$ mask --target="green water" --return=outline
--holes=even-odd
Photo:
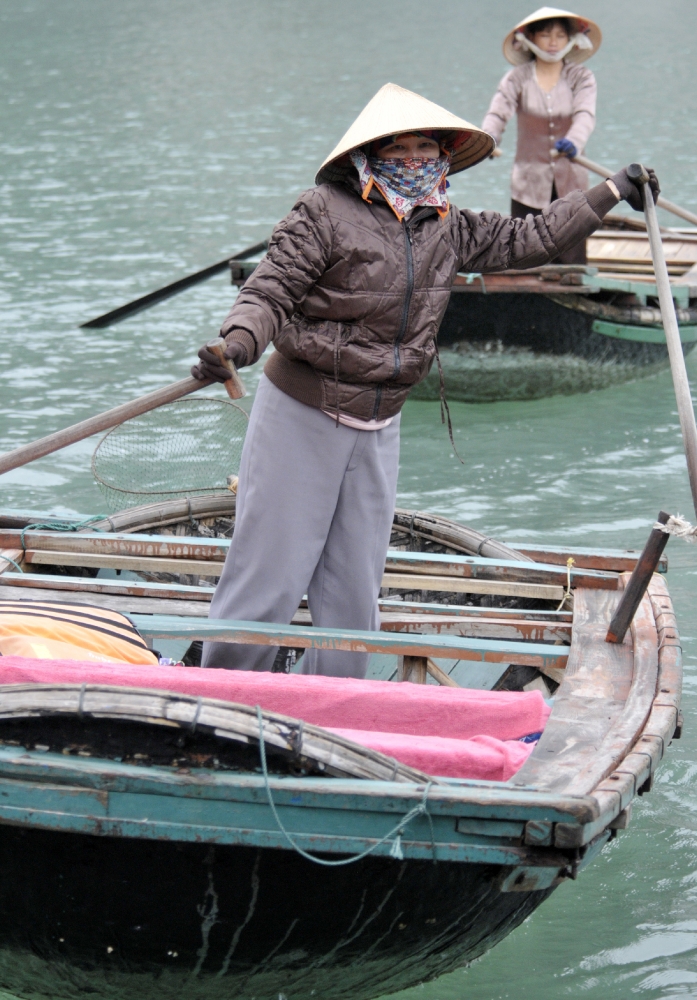
[[[0,176],[0,449],[4,450],[183,376],[199,344],[214,333],[234,297],[224,275],[109,330],[82,331],[77,323],[267,236],[363,104],[387,79],[411,87],[477,123],[505,65],[499,51],[504,32],[529,10],[519,2],[355,0],[352,4],[306,0],[1,0],[0,5],[1,95]],[[435,404],[413,401],[404,412],[400,504],[441,512],[503,539],[611,546],[640,546],[659,508],[693,515],[669,376],[665,374],[602,392],[526,403],[451,407],[464,468],[454,459]],[[671,542],[669,579],[686,651],[685,737],[672,748],[653,793],[638,803],[632,825],[576,883],[563,886],[532,918],[474,966],[400,995],[405,1000],[557,1000],[560,996],[608,1000],[697,997],[697,684],[694,603],[697,592],[697,549]],[[581,11],[601,21],[606,42],[593,63],[601,93],[598,125],[588,155],[615,168],[639,157],[658,169],[667,197],[697,211],[697,122],[694,75],[697,20],[695,0],[615,0],[610,4],[593,0]],[[103,502],[88,472],[93,440],[2,477],[2,505],[70,513],[99,510]],[[505,156],[454,179],[453,200],[464,207],[506,209],[511,136],[507,136]]]

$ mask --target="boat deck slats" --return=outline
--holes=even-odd
[[[424,634],[444,634],[518,641],[541,642],[570,642],[571,628],[570,623],[545,621],[541,612],[537,620],[495,617],[492,613],[486,617],[467,616],[428,612],[381,610],[381,630],[394,632]],[[208,618],[210,601],[165,597],[131,596],[97,592],[71,591],[70,601],[105,608],[129,614],[170,615]],[[39,601],[56,601],[58,592],[54,589],[33,587],[20,589],[21,599]],[[0,601],[17,601],[18,588],[0,584]],[[311,625],[311,617],[308,608],[300,608],[290,623],[296,625]]]
[[[176,616],[158,616],[132,615],[133,622],[144,636],[152,638],[214,641],[261,645],[330,649],[452,659],[465,659],[491,663],[513,662],[542,669],[564,667],[569,653],[568,646],[483,639],[438,634],[408,638],[404,635],[388,633],[301,626],[286,626],[269,623],[242,622],[208,619],[188,619]]]
[[[95,567],[148,572],[181,573],[217,577],[229,547],[229,540],[154,536],[79,534],[27,531],[23,539],[25,546],[24,558],[27,564]],[[406,574],[437,578],[447,577],[519,584],[528,588],[532,585],[545,584],[563,588],[567,582],[567,570],[558,565],[476,557],[390,550],[387,554],[385,587],[406,587],[398,578]],[[571,570],[572,586],[617,589],[617,575],[600,570],[579,568]],[[0,546],[22,543],[20,532],[0,532]],[[512,592],[521,596],[540,597],[548,595],[515,588]],[[419,589],[446,590],[450,588],[423,581]],[[477,589],[469,592],[494,593],[498,591]],[[463,590],[454,585],[451,590]],[[547,596],[556,600],[555,593]]]
[[[2,573],[3,586],[32,590],[36,589],[57,592],[85,593],[90,599],[102,595],[111,595],[129,597],[145,597],[157,599],[192,600],[209,603],[215,590],[214,586],[197,586],[172,583],[149,582],[119,578],[100,578],[17,572]],[[568,611],[558,611],[518,608],[500,608],[416,602],[393,599],[379,599],[380,608],[406,614],[412,613],[482,618],[490,617],[540,621],[552,624],[572,622],[572,613]]]

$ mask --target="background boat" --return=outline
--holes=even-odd
[[[550,265],[525,271],[458,275],[438,336],[448,398],[469,403],[530,399],[595,390],[653,374],[669,366],[648,240],[642,220],[609,215],[602,228],[587,241],[588,267]],[[664,230],[664,243],[685,353],[692,351],[697,340],[697,230]],[[410,393],[413,399],[437,400],[440,394],[436,369]],[[242,284],[257,264],[230,261],[233,284]]]

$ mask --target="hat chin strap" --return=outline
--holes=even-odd
[[[515,36],[515,41],[519,43],[519,47],[530,52],[535,56],[541,60],[548,63],[555,63],[561,61],[575,47],[581,50],[588,50],[593,48],[592,43],[588,37],[582,33],[578,33],[572,36],[566,46],[558,52],[554,53],[545,52],[536,45],[522,32],[516,32]]]

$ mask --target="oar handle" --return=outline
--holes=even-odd
[[[226,380],[223,384],[230,399],[235,400],[246,396],[246,390],[238,374],[235,366],[231,359],[227,358],[225,354],[225,341],[221,337],[208,342],[206,346],[218,359],[223,367],[227,368],[231,374],[231,378]]]
[[[649,175],[641,163],[632,163],[627,169],[627,175],[634,182],[640,184],[649,241],[653,261],[656,284],[671,368],[678,411],[686,456],[690,485],[695,509],[697,513],[697,430],[690,386],[687,374],[679,329],[658,221],[657,212],[649,182]]]
[[[191,376],[75,424],[8,452],[0,455],[0,474],[25,465],[34,460],[45,456],[141,414],[173,401],[209,385],[214,381],[210,379],[200,380]]]

